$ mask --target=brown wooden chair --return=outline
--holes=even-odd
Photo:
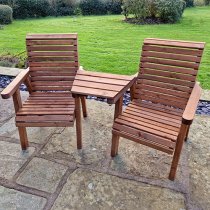
[[[152,39],[145,39],[142,51],[142,55],[134,93],[134,98],[123,113],[120,113],[113,123],[113,130],[111,156],[114,157],[118,152],[119,136],[153,148],[172,155],[173,157],[169,178],[170,180],[174,180],[183,143],[187,138],[190,126],[193,120],[201,93],[201,89],[196,81],[196,78],[205,43],[183,41]]]
[[[27,133],[26,132],[26,127],[58,127],[73,126],[75,118],[76,116],[77,147],[79,150],[82,146],[81,139],[81,132],[80,117],[77,110],[80,109],[80,100],[78,97],[74,99],[72,96],[71,91],[72,84],[79,66],[78,57],[78,49],[77,34],[28,34],[26,39],[29,67],[27,70],[23,70],[1,93],[2,98],[6,99],[13,96],[14,105],[16,114],[16,125],[19,131],[20,139],[22,150],[27,149],[28,145]],[[19,87],[22,82],[26,83],[29,93],[29,97],[23,104],[21,101]],[[83,96],[82,100],[83,114],[84,118],[87,115],[86,110],[85,99]]]

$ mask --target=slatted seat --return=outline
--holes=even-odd
[[[71,94],[72,93],[61,93],[39,92],[35,92],[30,95],[30,96],[23,104],[23,105],[16,114],[16,125],[19,126],[26,126],[34,127],[38,126],[42,127],[57,126],[73,126],[74,122],[75,103],[74,99]]]
[[[142,53],[137,80],[135,87],[133,100],[123,113],[119,114],[115,120],[113,126],[112,146],[111,157],[117,155],[120,136],[167,153],[173,155],[173,159],[169,176],[169,179],[174,180],[181,151],[184,139],[186,140],[188,135],[190,125],[192,122],[201,93],[201,89],[196,82],[196,78],[205,43],[199,42],[153,39],[145,39],[142,49]]]
[[[73,126],[76,117],[77,145],[78,149],[82,148],[81,138],[80,111],[80,97],[73,98],[71,92],[72,85],[79,67],[78,56],[78,51],[77,34],[28,34],[26,40],[29,69],[21,72],[1,94],[4,99],[13,96],[13,98],[16,114],[16,126],[18,127],[20,136],[21,144],[23,150],[27,149],[28,145],[28,141],[25,127],[58,127]],[[30,95],[28,99],[23,103],[21,101],[19,86],[23,82],[26,84]],[[86,109],[85,98],[81,96],[83,112],[83,117],[87,116]]]
[[[181,124],[182,115],[182,111],[168,107],[163,106],[146,102],[138,102],[134,100],[130,103],[126,109],[115,121],[113,128],[113,133],[118,134],[122,134],[123,137],[127,138],[131,138],[143,144],[167,153],[172,154],[175,148],[176,142],[179,132]]]

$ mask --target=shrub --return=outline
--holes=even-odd
[[[12,16],[13,12],[12,8],[7,5],[0,5],[0,24],[8,24],[12,23],[12,18],[13,20]]]
[[[181,0],[160,0],[156,1],[157,14],[159,17],[163,22],[173,23],[179,20],[182,16],[183,12],[185,8],[185,2]]]
[[[193,7],[194,5],[194,0],[184,0],[186,3],[186,7]]]
[[[205,1],[203,0],[194,0],[194,5],[197,6],[204,6],[205,5]]]
[[[79,6],[81,10],[83,15],[101,15],[106,14],[106,10],[104,2],[103,2],[99,0],[81,0],[81,1],[79,5]]]
[[[55,16],[63,16],[70,15],[74,14],[74,11],[78,2],[73,0],[48,0],[50,7],[50,15]]]
[[[122,11],[121,6],[122,2],[121,4],[121,0],[106,0],[104,1],[106,12],[106,13],[111,14],[121,14]]]
[[[205,5],[209,5],[210,4],[210,0],[205,0]]]
[[[148,16],[147,0],[124,0],[123,3],[124,8],[123,6],[124,12],[126,9],[126,13],[131,14],[132,14],[136,17],[134,18],[144,18]]]
[[[49,15],[49,4],[48,0],[18,0],[16,1],[16,5],[14,8],[14,17],[16,18],[20,18],[37,17],[44,17]]]
[[[158,19],[158,18],[163,22],[173,23],[179,20],[181,17],[185,8],[185,2],[182,0],[124,0],[123,3],[123,13],[127,18],[128,14],[132,14],[134,15],[136,19],[142,19],[140,20],[147,18]]]

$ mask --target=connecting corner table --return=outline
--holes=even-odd
[[[87,70],[80,69],[77,73],[71,90],[72,94],[75,98],[76,116],[77,123],[76,124],[76,129],[81,129],[82,124],[81,123],[81,116],[80,98],[83,98],[87,96],[94,96],[108,99],[107,100],[107,103],[111,104],[115,104],[115,110],[114,119],[120,114],[122,113],[123,98],[123,94],[130,88],[131,98],[133,97],[133,91],[136,78],[135,76],[130,76],[111,74],[95,72],[85,71]],[[84,117],[88,116],[87,115],[87,111],[85,110],[85,100],[81,100],[82,102],[82,106],[84,111]],[[82,148],[82,134],[80,134],[80,140],[78,143],[78,148]]]

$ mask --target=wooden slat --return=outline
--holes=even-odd
[[[77,52],[73,51],[66,52],[64,51],[51,52],[49,51],[47,52],[28,52],[28,56],[30,57],[37,56],[73,56],[78,57],[77,54]]]
[[[69,52],[73,51],[76,51],[77,49],[77,47],[75,46],[53,46],[50,45],[46,46],[29,46],[27,47],[28,51],[71,51]]]
[[[78,69],[78,67],[62,67],[62,68],[59,66],[53,66],[55,67],[47,66],[42,67],[36,66],[32,67],[34,66],[30,67],[30,71],[31,75],[33,72],[33,74],[38,73],[42,74],[46,73],[46,72],[50,74],[51,73],[76,73],[76,72]],[[36,72],[37,71],[39,72]]]
[[[161,70],[166,71],[179,73],[186,74],[194,75],[196,76],[198,71],[197,70],[180,67],[169,66],[163,65],[152,63],[141,63],[141,68],[147,68]]]
[[[114,123],[113,128],[116,130],[123,131],[121,132],[129,133],[138,137],[141,137],[143,139],[147,139],[154,142],[158,143],[158,144],[172,148],[176,147],[175,146],[175,143],[173,141],[160,137],[157,136],[149,133],[143,132],[145,131],[141,131],[137,129],[129,127],[125,125],[121,125],[117,123]]]
[[[164,46],[158,46],[148,45],[144,45],[142,49],[144,51],[150,51],[161,52],[177,54],[186,55],[198,56],[202,56],[202,50],[192,49],[175,48]]]
[[[28,111],[19,111],[17,115],[18,116],[27,116],[38,115],[36,116],[42,115],[46,115],[50,116],[55,115],[73,115],[74,111],[65,110],[61,111],[63,110],[58,110],[42,111],[36,111],[30,110]]]
[[[146,139],[144,139],[140,137],[135,136],[125,132],[121,132],[116,130],[113,130],[112,133],[123,137],[129,139],[138,143],[140,143],[146,146],[148,146],[152,148],[156,149],[169,154],[173,154],[173,149],[169,148],[164,146],[151,141]]]
[[[117,123],[122,124],[128,126],[132,128],[134,128],[150,133],[164,138],[168,138],[170,140],[176,141],[177,137],[178,136],[168,134],[163,132],[159,131],[149,128],[145,127],[146,126],[139,125],[133,122],[129,122],[129,121],[125,119],[118,118],[114,121]]]
[[[75,100],[72,98],[72,94],[69,92],[32,92],[30,95],[30,97],[57,97],[55,96],[62,97],[70,97],[69,100],[72,100],[70,99]]]
[[[76,86],[74,85],[71,90],[71,91],[75,93],[75,94],[88,95],[91,93],[91,95],[99,96],[100,97],[112,98],[119,92],[108,90],[104,90],[91,88]]]
[[[76,40],[26,40],[26,44],[29,45],[33,45],[31,46],[36,45],[77,45],[77,44]]]
[[[113,79],[109,78],[97,77],[91,77],[84,75],[76,75],[76,78],[74,79],[84,81],[96,82],[105,84],[118,85],[124,86],[125,85],[125,81],[123,80]]]
[[[166,122],[166,124],[150,120],[146,118],[142,117],[141,118],[138,116],[136,116],[135,112],[131,112],[130,110],[125,110],[123,114],[123,116],[127,117],[128,118],[135,119],[139,121],[140,121],[146,125],[150,125],[150,124],[155,126],[158,127],[164,128],[170,130],[174,131],[179,132],[179,128],[178,128],[174,126],[168,125]]]
[[[199,49],[203,49],[205,45],[205,43],[203,42],[195,42],[179,40],[172,40],[160,39],[148,38],[144,40],[144,44],[150,44],[155,45],[168,46],[184,48],[190,48]]]
[[[36,89],[36,91],[64,91],[69,90],[70,91],[72,87],[73,86],[62,86],[64,87],[60,86],[61,87],[55,86],[34,86],[34,89]]]
[[[166,71],[154,70],[143,68],[141,70],[141,74],[146,74],[151,75],[164,77],[178,79],[182,80],[195,81],[195,76],[182,74],[178,73],[168,72]]]
[[[133,79],[133,76],[118,75],[114,74],[102,73],[97,72],[93,72],[81,70],[80,69],[77,73],[78,75],[82,75],[94,77],[104,78],[113,79],[121,80],[125,81],[129,81]]]
[[[163,112],[168,113],[179,116],[182,116],[183,112],[183,110],[175,108],[174,108],[167,106],[164,105],[151,103],[144,101],[139,102],[135,100],[133,100],[132,103],[133,105],[140,106],[152,109],[153,110],[155,110]]]
[[[59,76],[34,76],[36,77],[31,77],[31,79],[32,83],[36,81],[73,81],[75,77],[71,76],[65,76],[67,77]]]
[[[56,81],[52,81],[52,83],[49,79],[48,81],[38,81],[32,82],[30,83],[34,86],[63,86],[68,87],[72,86],[73,82],[71,81],[61,81],[63,80]]]
[[[190,62],[184,62],[172,60],[169,60],[157,58],[146,57],[142,57],[141,60],[141,62],[153,63],[157,64],[161,64],[171,66],[175,66],[182,67],[191,68],[197,70],[198,70],[199,64]]]
[[[84,81],[75,80],[73,84],[75,86],[86,87],[98,89],[107,90],[120,91],[122,88],[122,86],[117,85],[105,84],[101,83],[99,84],[94,82]]]
[[[35,62],[50,61],[76,61],[77,63],[77,57],[67,56],[60,57],[52,56],[54,57],[47,56],[43,56],[41,57],[29,57],[28,61],[29,60],[31,62]]]
[[[145,95],[159,99],[163,99],[172,101],[181,103],[182,104],[187,104],[185,103],[189,100],[186,98],[182,98],[175,96],[159,92],[150,91],[149,89],[142,89],[140,95]]]
[[[143,84],[141,84],[137,86],[137,91],[135,92],[140,93],[141,93],[141,89],[147,90],[159,93],[164,93],[170,95],[176,96],[182,98],[188,99],[190,95],[189,93],[185,92],[183,92],[175,90],[168,89],[154,86]],[[138,90],[139,88],[139,92]]]
[[[77,39],[77,34],[75,33],[74,35],[73,33],[69,34],[64,34],[65,33],[61,34],[28,34],[27,33],[26,40],[38,40],[36,39],[41,40],[51,40],[51,39],[55,40],[57,39],[61,40],[65,39],[63,40],[68,39]]]
[[[129,108],[128,109],[127,107],[126,112],[137,116],[137,117],[146,119],[156,122],[169,125],[175,127],[179,128],[178,127],[180,126],[180,122],[178,123],[177,121],[173,121],[172,119],[172,121],[168,118],[159,117],[159,116],[157,117],[156,115],[155,117],[151,114],[150,114],[147,112],[138,111],[138,112]]]
[[[69,115],[56,115],[36,116],[30,115],[32,116],[16,116],[16,122],[40,122],[44,121],[48,122],[53,121],[73,121],[73,116]]]
[[[74,121],[57,121],[55,122],[51,121],[47,121],[45,122],[16,122],[16,126],[19,127],[65,127],[72,126],[74,125]]]
[[[148,112],[154,114],[152,115],[156,114],[158,116],[165,116],[169,118],[170,119],[174,119],[178,120],[178,123],[181,119],[181,116],[183,115],[177,115],[173,113],[175,112],[170,112],[166,110],[160,110],[160,109],[158,110],[153,108],[152,106],[152,109],[150,105],[149,107],[148,104],[144,106],[141,106],[144,104],[138,105],[135,103],[131,103],[130,105],[129,103],[129,108],[133,108],[135,110],[139,110]]]
[[[172,101],[165,99],[154,97],[150,95],[147,95],[143,94],[145,95],[139,94],[140,95],[135,94],[135,97],[139,98],[138,97],[142,100],[146,100],[150,101],[154,103],[158,103],[166,105],[180,108],[181,109],[185,109],[183,108],[187,105],[185,104],[180,104],[180,102]]]
[[[131,113],[137,113],[135,114],[141,117],[141,113],[143,117],[144,115],[144,118],[152,119],[151,117],[153,117],[154,122],[155,121],[160,122],[165,124],[169,124],[167,123],[172,122],[172,125],[176,127],[179,127],[180,123],[180,119],[175,119],[171,117],[162,115],[159,113],[155,113],[149,112],[148,110],[138,109],[134,108],[136,107],[129,106],[125,109]]]
[[[186,61],[195,63],[196,62],[200,62],[200,57],[191,56],[181,55],[174,54],[170,53],[170,54],[164,52],[166,51],[160,52],[153,52],[143,51],[142,54],[142,56],[147,57],[163,58],[165,59],[176,60]]]
[[[59,70],[58,72],[54,71],[55,72],[49,71],[40,71],[32,72],[31,70],[30,75],[31,77],[42,76],[61,76],[61,75],[66,77],[70,76],[69,77],[75,78],[76,72],[77,71],[73,72],[69,71],[69,72]]]
[[[31,62],[33,63],[29,63],[30,67],[78,67],[78,62]]]
[[[142,128],[146,128],[142,130],[144,130],[148,128],[148,129],[152,129],[153,131],[151,132],[157,132],[155,131],[166,133],[164,134],[168,134],[172,136],[176,136],[176,137],[178,136],[178,132],[173,130],[170,130],[166,128],[159,126],[148,123],[142,122],[141,119],[136,119],[132,118],[129,116],[127,116],[123,114],[123,115],[118,118],[128,122],[133,123],[138,126],[142,126]]]
[[[181,86],[174,84],[165,83],[157,81],[148,80],[144,79],[139,79],[138,78],[136,87],[139,88],[140,88],[141,85],[148,85],[152,86],[159,87],[176,91],[185,92],[189,94],[191,93],[192,89],[193,88]]]
[[[140,75],[139,77],[140,79],[144,79],[154,81],[166,83],[177,85],[185,86],[187,87],[191,87],[191,88],[193,87],[195,83],[190,81],[180,80],[178,80],[170,78],[159,77],[151,75]]]

